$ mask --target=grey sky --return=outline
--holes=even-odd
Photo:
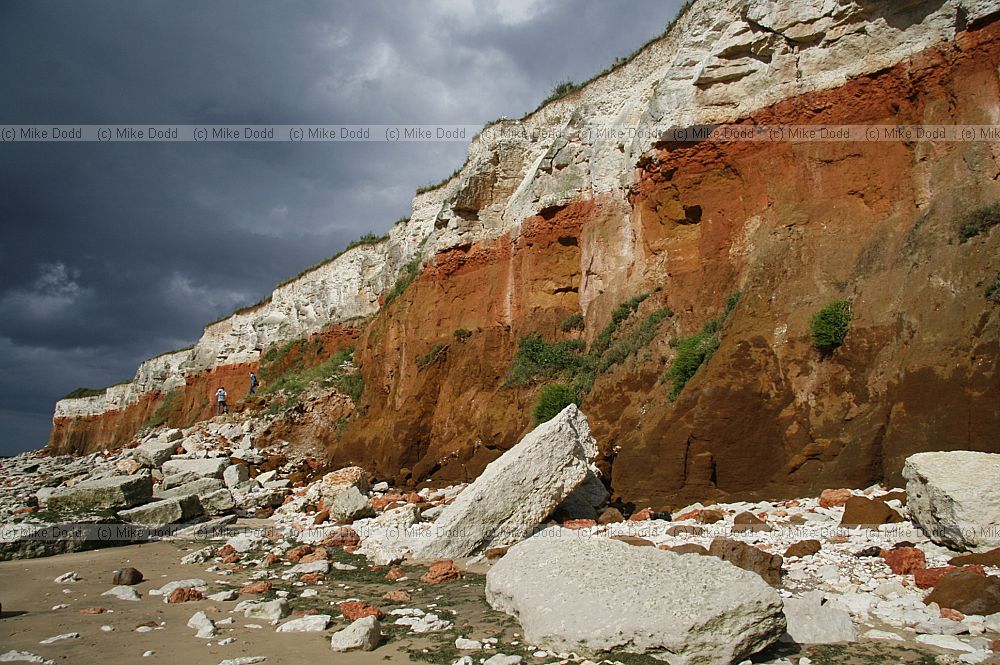
[[[55,400],[77,386],[100,387],[130,377],[141,359],[194,342],[205,323],[266,295],[276,283],[331,255],[366,231],[381,233],[407,213],[414,188],[447,175],[464,160],[466,146],[458,143],[140,144],[0,143],[0,455],[43,446]],[[519,116],[536,106],[558,80],[583,80],[660,32],[679,7],[679,0],[413,0],[252,2],[240,0],[106,0],[76,1],[5,0],[0,12],[0,124],[350,124],[479,124],[502,115]]]

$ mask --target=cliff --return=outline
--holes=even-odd
[[[337,426],[322,418],[278,417],[271,436],[326,445],[333,464],[358,463],[380,477],[403,482],[470,479],[524,434],[542,385],[560,379],[553,375],[510,381],[522,338],[537,334],[546,342],[582,340],[574,362],[590,362],[579,395],[603,450],[603,464],[618,499],[665,508],[691,498],[789,494],[897,478],[904,456],[919,450],[1000,449],[1000,309],[983,293],[1000,268],[997,230],[963,241],[957,226],[967,212],[1000,198],[1000,153],[995,142],[660,142],[656,128],[729,123],[806,125],[999,124],[1000,0],[836,1],[697,0],[668,32],[629,61],[523,119],[489,126],[470,144],[468,162],[448,183],[414,198],[411,220],[395,225],[384,242],[357,247],[277,288],[263,304],[208,326],[194,348],[145,361],[132,382],[95,397],[58,402],[49,448],[77,452],[123,444],[140,428],[163,419],[178,425],[211,416],[210,393],[220,384],[239,396],[264,351],[300,337],[320,340],[316,362],[349,345],[366,384],[350,416]],[[810,317],[830,300],[850,300],[853,319],[844,345],[825,356],[810,341]],[[717,348],[677,395],[667,377],[680,352],[678,343],[712,321]],[[389,303],[384,296],[413,270],[416,277]],[[591,129],[611,126],[634,129],[624,136]],[[582,331],[564,323],[582,313]]]

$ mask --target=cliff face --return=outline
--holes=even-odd
[[[494,124],[471,144],[467,165],[448,184],[415,198],[412,218],[381,244],[356,248],[275,290],[268,303],[209,326],[195,348],[144,362],[133,382],[98,397],[57,403],[50,448],[81,451],[125,442],[157,413],[179,423],[209,416],[208,396],[220,382],[238,396],[263,350],[279,342],[319,333],[331,349],[352,345],[367,386],[345,428],[325,427],[321,418],[276,422],[272,435],[326,444],[335,463],[354,462],[392,480],[463,480],[474,476],[529,428],[539,385],[504,386],[521,337],[536,333],[546,340],[582,338],[591,348],[619,305],[636,294],[651,294],[627,322],[623,335],[659,307],[673,312],[637,352],[599,372],[584,402],[616,493],[622,500],[658,506],[728,494],[792,494],[834,484],[861,485],[898,474],[903,458],[916,450],[967,449],[1000,450],[1000,311],[983,293],[1000,266],[997,231],[960,243],[956,219],[981,204],[1000,198],[1000,150],[995,142],[661,143],[643,128],[729,122],[765,124],[999,124],[1000,1],[812,2],[699,0],[666,37],[647,46],[632,61],[517,123]],[[678,353],[670,342],[695,331],[719,313],[733,292],[742,294],[720,333],[721,346],[673,402],[662,376]],[[850,299],[854,316],[845,345],[825,359],[809,343],[809,318],[833,299]],[[414,283],[383,308],[380,300],[414,258],[423,263]],[[639,128],[624,138],[587,130],[597,125]],[[562,322],[578,311],[585,317],[583,332],[564,331]]]

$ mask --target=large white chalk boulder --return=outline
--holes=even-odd
[[[433,536],[415,536],[410,543],[413,556],[419,559],[434,559],[464,557],[488,548],[511,545],[527,537],[561,502],[584,482],[590,472],[590,463],[596,455],[596,443],[591,434],[586,416],[574,405],[569,405],[553,419],[536,427],[516,445],[486,467],[481,475],[441,512],[434,526]]]
[[[127,476],[117,476],[81,482],[71,487],[60,488],[49,494],[46,505],[49,510],[58,511],[94,510],[128,508],[149,501],[152,495],[152,479],[147,473]]]
[[[144,442],[137,447],[132,452],[132,456],[136,461],[145,466],[154,467],[159,467],[171,458],[177,447],[177,443],[160,438],[156,438]]]
[[[486,595],[491,607],[515,616],[523,628],[525,641],[559,652],[574,652],[594,656],[610,650],[649,654],[669,662],[730,665],[769,646],[784,633],[786,626],[781,600],[776,591],[756,575],[713,557],[684,556],[652,548],[642,548],[603,538],[584,538],[561,529],[550,529],[511,548],[487,574]]]
[[[224,471],[230,464],[228,459],[222,458],[190,459],[188,458],[174,458],[163,463],[162,468],[164,475],[168,475],[186,472],[189,472],[201,477],[222,478]]]
[[[849,612],[845,609],[824,604],[824,592],[814,591],[800,597],[784,599],[784,612],[787,624],[787,634],[789,639],[799,644],[826,644],[844,642],[853,642],[857,640],[857,632]]]
[[[903,474],[907,481],[907,506],[913,518],[935,543],[958,549],[973,549],[1000,547],[1000,454],[965,451],[920,453],[909,457],[904,464]]]
[[[196,495],[190,495],[185,497],[164,499],[127,510],[119,511],[118,516],[126,522],[153,528],[160,528],[167,525],[188,520],[203,514],[203,508]]]

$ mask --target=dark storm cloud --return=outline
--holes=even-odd
[[[465,159],[463,144],[163,144],[1,144],[0,166],[0,455],[37,447],[44,443],[54,400],[75,387],[106,385],[131,376],[141,359],[195,341],[206,322],[266,295],[275,283],[332,254],[365,231],[383,232],[408,211],[414,188],[449,173]],[[366,2],[112,1],[6,0],[0,14],[0,124],[215,124],[480,123],[501,115],[518,116],[531,109],[561,79],[583,80],[660,32],[677,9],[677,1],[519,0],[443,0]]]

